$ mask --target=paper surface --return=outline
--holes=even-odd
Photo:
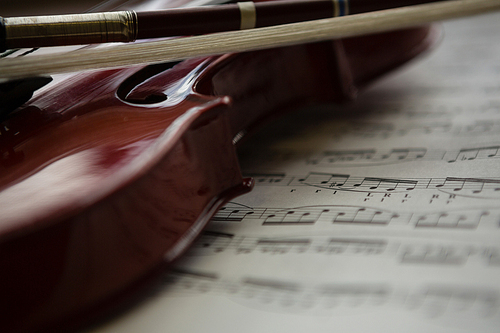
[[[446,23],[444,40],[436,50],[378,83],[351,105],[303,110],[274,123],[241,148],[241,162],[244,173],[257,179],[255,189],[249,194],[235,199],[217,214],[199,241],[165,280],[163,286],[144,301],[122,315],[94,328],[95,332],[458,332],[499,332],[500,321],[500,15],[494,14]]]

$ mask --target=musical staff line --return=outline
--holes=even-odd
[[[374,149],[349,150],[341,151],[325,151],[313,157],[308,157],[306,163],[322,167],[339,167],[346,166],[353,167],[368,166],[387,165],[410,162],[421,161],[444,161],[450,163],[475,160],[496,159],[500,159],[500,145],[485,146],[474,148],[464,148],[455,151],[437,150],[428,150],[425,148],[395,148],[389,151],[378,151]]]
[[[500,196],[500,178],[449,177],[443,178],[395,178],[373,177],[353,176],[345,174],[341,174],[318,172],[309,172],[306,176],[285,175],[284,173],[279,181],[272,175],[273,181],[269,181],[266,175],[255,178],[257,186],[288,186],[292,187],[307,186],[337,191],[342,191],[380,193],[398,192],[402,193],[417,190],[436,190],[458,196],[498,199]]]
[[[370,110],[370,115],[373,115],[373,119],[393,119],[398,116],[400,121],[411,120],[438,120],[442,119],[446,120],[455,119],[464,115],[467,119],[488,118],[496,118],[500,111],[499,103],[495,100],[487,100],[472,104],[466,104],[454,101],[446,101],[445,103],[427,104],[423,105],[402,103],[395,101],[390,102],[386,101],[380,101],[377,95],[374,105],[369,104]],[[359,104],[353,105],[351,114],[356,115],[363,112],[365,106],[363,102]],[[458,71],[471,70],[469,64],[465,65],[451,66],[450,71],[454,72]],[[444,63],[437,67],[442,69],[451,65]]]
[[[258,253],[272,255],[315,253],[329,255],[341,254],[360,255],[373,255],[382,254],[386,249],[388,241],[381,239],[351,238],[328,237],[290,238],[265,238],[241,236],[229,242],[222,240],[224,246],[216,239],[209,235],[202,234],[199,240],[187,254],[192,256],[201,255],[212,255],[224,252],[230,252],[236,254],[243,254]]]
[[[366,308],[394,306],[409,311],[421,311],[430,318],[436,318],[444,316],[448,313],[452,314],[457,308],[461,309],[462,316],[487,318],[498,315],[500,302],[500,293],[497,289],[462,286],[451,286],[444,284],[425,284],[416,287],[400,286],[395,286],[385,283],[346,282],[305,284],[301,281],[273,279],[251,276],[230,279],[218,278],[213,280],[197,279],[196,275],[185,272],[173,272],[165,277],[164,284],[168,287],[169,293],[165,297],[189,296],[195,294],[214,294],[227,297],[245,306],[257,308],[263,311],[299,312],[313,314],[324,314],[334,311],[345,311],[350,309],[354,311],[359,311],[359,307]]]
[[[500,132],[500,124],[497,119],[484,119],[476,120],[471,123],[454,123],[451,121],[421,122],[414,123],[410,122],[406,124],[402,123],[397,126],[391,122],[370,122],[366,121],[362,122],[358,121],[347,122],[343,127],[345,135],[350,135],[367,139],[386,139],[398,137],[404,137],[411,134],[418,135],[427,134],[453,136],[485,136],[498,135]]]
[[[361,225],[387,225],[391,223],[413,226],[417,228],[438,228],[471,229],[477,228],[480,222],[490,223],[498,227],[498,221],[500,213],[500,209],[457,209],[453,210],[429,212],[415,211],[394,211],[364,206],[331,205],[309,206],[290,208],[266,208],[260,207],[243,209],[230,203],[214,216],[212,222],[234,222],[234,219],[224,220],[225,217],[239,215],[241,219],[258,220],[265,226],[296,225],[312,225],[319,223]],[[224,239],[229,238],[225,235]]]
[[[462,251],[457,251],[457,249],[451,246],[425,246],[418,248],[408,246],[403,252],[401,256],[401,263],[408,264],[454,265],[464,265],[473,251],[469,248],[461,249]]]
[[[383,256],[392,258],[397,262],[407,265],[433,265],[456,266],[465,265],[471,258],[482,265],[500,269],[500,247],[476,244],[465,244],[444,242],[428,242],[402,241],[379,238],[314,236],[304,237],[275,237],[271,238],[246,236],[231,237],[232,240],[228,242],[224,239],[220,241],[213,238],[213,232],[207,232],[201,236],[199,240],[187,254],[189,256],[217,255],[223,253],[234,255],[246,255],[250,254],[271,256],[290,255],[303,255],[308,254],[332,256],[353,256],[357,257],[376,256]]]
[[[294,160],[304,160],[306,164],[319,167],[361,167],[391,165],[405,163],[416,162],[441,161],[449,163],[457,163],[466,161],[483,160],[495,160],[500,158],[500,145],[486,145],[484,146],[462,148],[457,150],[434,150],[423,147],[404,147],[388,149],[385,150],[372,148],[349,150],[326,150],[321,152],[309,151],[304,151],[300,152],[283,148],[277,149],[270,148],[255,153],[255,160],[259,161],[274,162],[282,162]],[[257,174],[247,173],[247,175],[257,178],[267,178],[266,181],[271,182],[280,182],[285,178],[285,174]]]

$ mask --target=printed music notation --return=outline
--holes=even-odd
[[[315,157],[311,157],[307,159],[307,163],[314,165],[325,167],[335,167],[348,166],[352,167],[361,166],[387,165],[405,162],[424,161],[445,161],[449,163],[485,159],[496,159],[500,158],[500,145],[473,148],[464,148],[457,151],[451,151],[429,150],[425,148],[396,148],[386,152],[369,149],[338,151],[325,151]]]
[[[321,130],[330,134],[334,133],[335,137],[344,136],[365,139],[378,139],[383,140],[411,136],[431,135],[442,137],[450,136],[454,137],[475,136],[492,136],[500,134],[500,122],[497,117],[499,107],[497,101],[489,101],[481,105],[451,105],[445,104],[418,106],[413,105],[409,106],[404,103],[385,103],[378,101],[374,104],[366,104],[355,105],[339,119]],[[314,123],[309,119],[305,118],[298,122],[288,123],[284,126],[276,125],[276,129],[281,136],[307,135],[309,126]],[[363,117],[358,116],[363,113]],[[328,116],[323,115],[328,120]],[[369,111],[364,110],[368,107]]]
[[[164,281],[166,285],[174,286],[174,288],[178,290],[182,290],[184,294],[195,294],[208,292],[212,290],[214,285],[218,283],[219,279],[219,275],[215,273],[205,272],[201,272],[190,270],[176,269],[175,271],[165,276]]]
[[[473,247],[463,246],[459,248],[453,246],[441,245],[427,245],[421,246],[410,245],[404,247],[400,256],[401,263],[406,264],[428,264],[451,265],[464,265],[472,254],[480,253],[481,251],[477,250]]]
[[[300,152],[284,149],[267,149],[258,153],[258,160],[277,162],[283,162],[303,159],[307,165],[332,168],[339,167],[359,167],[380,166],[422,161],[441,161],[451,163],[478,160],[494,160],[500,158],[500,145],[489,145],[470,148],[464,148],[457,150],[435,150],[424,148],[394,148],[387,150],[376,149],[334,150],[326,150],[320,153],[310,152]],[[279,174],[274,175],[279,177]]]
[[[500,294],[498,290],[494,289],[464,286],[452,286],[444,284],[426,284],[416,287],[398,286],[382,283],[345,282],[305,284],[301,281],[273,279],[252,276],[242,277],[238,279],[229,279],[212,274],[184,271],[175,271],[165,277],[164,283],[170,292],[167,297],[174,297],[204,294],[213,294],[229,298],[237,303],[265,311],[296,312],[313,315],[330,314],[339,311],[343,313],[357,313],[360,308],[366,308],[395,306],[405,311],[419,311],[430,318],[437,318],[454,312],[461,308],[461,315],[466,316],[471,319],[479,317],[483,318],[498,317],[500,305]]]
[[[366,177],[353,176],[346,174],[342,174],[315,172],[310,172],[305,176],[289,176],[284,174],[250,175],[254,177],[256,182],[260,186],[309,186],[337,191],[347,191],[379,193],[398,192],[407,192],[417,190],[435,190],[459,196],[465,196],[485,198],[498,198],[500,195],[500,178],[447,177],[445,178],[400,178]]]
[[[500,123],[495,119],[489,120],[477,120],[469,124],[454,124],[450,121],[440,122],[433,122],[425,123],[421,122],[415,123],[411,123],[398,126],[391,122],[352,122],[344,127],[345,134],[363,138],[380,139],[387,139],[397,137],[403,137],[412,134],[419,135],[426,134],[461,137],[466,136],[487,136],[498,135],[500,132]]]
[[[325,237],[301,237],[289,238],[277,237],[273,238],[257,237],[248,237],[244,236],[236,237],[233,234],[229,239],[226,234],[209,231],[203,233],[200,238],[189,252],[189,255],[211,255],[229,251],[236,254],[247,254],[256,252],[259,253],[272,255],[294,253],[347,254],[363,255],[380,254],[384,252],[387,245],[387,241],[379,239],[345,238]]]
[[[439,228],[474,229],[478,227],[480,222],[489,223],[497,228],[500,217],[500,213],[497,208],[487,209],[461,209],[432,212],[417,211],[413,212],[392,210],[361,206],[330,205],[320,206],[307,206],[292,208],[255,208],[240,206],[236,204],[229,204],[222,209],[212,218],[212,222],[240,222],[244,219],[260,220],[264,226],[309,225],[321,223],[361,225],[387,225],[391,224],[406,225],[411,225],[417,228]]]
[[[460,266],[466,264],[471,258],[485,267],[500,268],[500,247],[472,244],[425,242],[405,241],[379,238],[313,236],[307,237],[255,237],[230,235],[206,230],[192,248],[188,253],[188,256],[218,255],[222,253],[240,255],[254,254],[263,255],[297,255],[306,254],[336,256],[383,256],[390,257],[403,265],[431,265]]]
[[[497,117],[500,113],[500,106],[497,100],[483,100],[478,103],[468,103],[458,102],[454,99],[443,102],[435,101],[435,103],[424,103],[423,107],[417,104],[418,102],[408,104],[398,100],[390,101],[380,101],[377,96],[372,96],[374,103],[370,103],[368,99],[365,103],[353,104],[348,114],[356,118],[358,114],[363,113],[363,109],[366,108],[366,103],[369,103],[370,108],[368,117],[373,120],[380,119],[394,119],[399,116],[398,122],[404,122],[409,120],[428,121],[451,121],[462,116],[466,115],[466,120],[470,123],[469,116],[474,116],[473,119],[492,119],[498,121]]]
[[[489,266],[493,266],[500,267],[500,249],[490,247],[484,250],[483,254],[488,261]]]
[[[411,124],[404,126],[398,126],[391,122],[351,122],[346,130],[346,134],[349,134],[365,138],[380,138],[384,139],[396,136],[405,136],[414,132],[427,134],[446,133],[450,132],[453,126],[451,122],[430,122],[426,124],[425,123]]]
[[[238,330],[245,333],[278,330],[289,332],[329,332],[336,329],[359,332],[451,333],[460,332],[497,333],[500,326],[500,172],[500,68],[498,60],[500,52],[499,15],[444,23],[445,37],[436,52],[429,54],[419,66],[418,60],[394,76],[388,76],[360,95],[356,101],[342,105],[315,107],[289,113],[237,146],[240,164],[245,175],[255,178],[254,191],[234,199],[217,212],[196,242],[165,278],[164,291],[153,296],[151,302],[131,315],[131,320],[121,320],[104,332],[136,332],[138,327],[174,331],[199,332],[207,329],[223,333]]]

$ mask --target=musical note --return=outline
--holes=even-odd
[[[272,289],[282,291],[293,292],[297,292],[301,290],[301,287],[297,283],[293,283],[282,281],[258,278],[245,278],[241,281],[243,285],[267,289]]]
[[[359,239],[350,239],[336,238],[332,238],[327,241],[326,245],[317,247],[317,252],[324,252],[330,254],[342,254],[346,253],[359,254],[381,254],[385,249],[387,245],[387,241],[383,240]]]
[[[309,206],[281,209],[265,208],[261,207],[247,208],[247,212],[241,212],[244,218],[262,221],[262,226],[313,225],[317,223],[325,223],[359,225],[387,225],[391,223],[402,225],[412,225],[417,228],[476,229],[480,223],[487,223],[492,226],[496,224],[500,214],[497,208],[485,209],[452,209],[444,211],[395,211],[364,206],[323,205],[325,206]],[[216,215],[212,222],[230,222],[232,221]],[[232,208],[238,205],[230,204]],[[249,214],[250,210],[254,214]]]
[[[311,239],[303,238],[266,238],[244,237],[236,244],[232,244],[232,247],[237,254],[249,254],[259,249],[259,253],[272,255],[276,254],[301,253],[308,251],[311,243]]]
[[[357,184],[353,184],[353,186],[361,188],[367,188],[370,190],[376,190],[395,191],[399,185],[402,185],[402,189],[409,191],[414,190],[417,184],[419,182],[415,180],[397,179],[381,178],[369,177],[365,177],[362,182]]]
[[[306,164],[322,167],[336,168],[345,167],[356,167],[386,165],[419,161],[445,161],[452,163],[466,161],[490,159],[500,158],[500,145],[469,148],[462,148],[458,150],[432,150],[425,148],[394,148],[386,151],[374,149],[346,150],[328,150],[318,153],[313,151],[300,153],[286,150],[269,148],[265,152],[261,152],[259,158],[264,161],[272,160],[277,161],[306,160]],[[278,175],[269,175],[268,177],[272,179]],[[263,181],[262,176],[257,177]]]
[[[307,161],[312,164],[331,167],[352,166],[385,165],[404,162],[408,162],[423,159],[427,152],[426,148],[402,148],[398,149],[393,149],[386,153],[382,152],[378,152],[374,149],[345,151],[328,151],[322,152],[321,156],[315,158],[311,158]]]
[[[405,148],[401,149],[393,149],[387,154],[382,155],[381,158],[383,160],[392,160],[396,161],[407,160],[418,160],[423,158],[426,153],[426,149],[424,148]]]
[[[283,225],[290,224],[298,225],[299,224],[314,224],[320,217],[324,213],[329,211],[327,210],[321,210],[313,209],[315,210],[303,209],[293,209],[289,210],[277,210],[270,214],[265,216],[265,221],[264,219],[263,225],[268,225],[279,224]]]
[[[431,317],[436,317],[444,315],[445,311],[450,308],[465,310],[474,310],[479,317],[488,317],[498,313],[500,302],[499,295],[497,291],[489,289],[469,288],[463,288],[438,284],[440,285],[430,285],[414,296],[421,297],[421,302],[420,306],[427,315]],[[478,306],[475,309],[474,305]]]
[[[248,306],[255,306],[251,303],[251,299],[259,302],[261,308],[264,305],[271,306],[276,309],[297,311],[320,307],[331,310],[336,306],[351,308],[361,306],[380,306],[392,296],[392,292],[388,286],[381,284],[349,283],[326,283],[313,286],[306,286],[299,283],[286,281],[251,277],[252,278],[244,278],[241,282],[239,291],[240,301],[244,301]]]
[[[415,227],[426,227],[449,228],[462,228],[466,229],[477,228],[483,217],[489,215],[488,211],[477,210],[473,211],[451,211],[434,213],[420,214],[416,216],[416,220]]]
[[[233,203],[230,203],[220,209],[211,220],[219,222],[239,222],[249,215],[256,214],[255,210],[245,206],[237,205]]]
[[[274,178],[262,178],[259,185],[268,186],[310,186],[337,191],[341,190],[363,192],[403,192],[417,190],[438,190],[452,193],[456,195],[471,196],[480,194],[483,197],[496,197],[500,195],[500,178],[483,178],[461,177],[431,178],[394,178],[372,177],[357,177],[346,174],[341,174],[318,172],[310,172],[305,176],[284,176],[278,179]]]
[[[284,185],[284,186],[288,185],[291,179],[292,178],[288,177],[284,174],[248,174],[247,177],[252,177],[259,186],[266,185]]]
[[[172,291],[183,294],[192,294],[205,293],[214,290],[217,286],[219,280],[219,276],[215,273],[201,272],[194,271],[177,268],[169,274],[164,277],[164,284],[168,285],[173,287]]]
[[[486,135],[484,134],[489,134],[498,133],[496,132],[500,131],[500,127],[499,124],[493,121],[483,120],[476,120],[473,124],[465,126],[462,131],[463,134],[472,135],[481,134]]]
[[[367,150],[362,150],[340,151],[325,151],[319,159],[310,160],[308,161],[312,164],[330,165],[335,164],[346,164],[348,165],[353,164],[360,163],[372,160],[374,155],[377,151],[374,149],[369,149]]]
[[[500,146],[489,146],[487,147],[473,148],[465,149],[461,149],[458,153],[455,158],[449,160],[448,162],[451,163],[459,161],[466,161],[478,159],[485,159],[496,158],[500,157],[499,152]]]
[[[398,214],[393,214],[385,212],[381,210],[374,209],[365,207],[348,207],[348,208],[338,212],[331,222],[336,223],[363,224],[381,225],[385,225],[389,224],[392,219],[400,217]]]
[[[240,284],[240,289],[238,293],[246,299],[255,299],[268,304],[278,300],[289,302],[290,299],[294,299],[302,293],[303,287],[298,283],[260,278],[252,277],[246,277],[248,278],[243,278]]]
[[[465,178],[457,177],[435,178],[394,178],[372,177],[355,177],[350,175],[318,172],[310,172],[307,176],[303,177],[297,176],[289,176],[291,179],[289,186],[309,186],[338,191],[375,192],[373,193],[400,192],[404,192],[416,190],[438,190],[464,196],[474,196],[478,195],[482,198],[489,197],[496,197],[500,196],[500,178]]]
[[[313,253],[322,253],[327,255],[334,254],[367,255],[373,255],[382,254],[385,250],[387,246],[387,241],[380,239],[352,238],[335,238],[312,236],[308,238],[296,238],[284,237],[264,238],[240,236],[235,239],[232,235],[225,235],[217,232],[207,231],[210,236],[203,235],[194,245],[192,249],[187,254],[191,256],[217,254],[227,251],[232,251],[236,254],[248,254],[256,252],[261,254],[270,255]]]
[[[385,210],[375,209],[367,207],[333,205],[315,206],[308,206],[280,209],[259,207],[251,208],[247,207],[245,211],[239,208],[236,214],[235,207],[241,207],[230,202],[222,213],[217,213],[211,221],[214,222],[232,222],[233,220],[228,218],[228,214],[232,215],[239,214],[238,221],[240,221],[244,218],[262,220],[262,225],[312,225],[320,221],[324,221],[328,223],[362,223],[387,224],[393,219],[403,219],[406,225],[412,214],[402,213],[396,213]]]
[[[267,253],[276,254],[276,253],[280,254],[289,253],[292,249],[296,249],[298,253],[306,252],[311,243],[311,239],[261,239],[257,241],[257,247],[260,247],[262,252]]]
[[[421,122],[423,123],[409,124],[405,126],[397,127],[392,123],[353,123],[350,129],[353,136],[360,136],[364,138],[377,138],[387,139],[393,136],[405,136],[413,132],[427,134],[434,133],[449,133],[452,129],[452,124],[449,122],[431,122],[427,123]]]
[[[265,238],[242,236],[235,238],[222,235],[224,243],[219,247],[214,247],[217,242],[206,246],[206,239],[202,236],[189,252],[187,256],[216,255],[229,252],[238,255],[262,255],[266,256],[287,255],[318,254],[340,256],[378,256],[383,255],[405,265],[430,265],[463,266],[474,258],[476,263],[496,268],[500,267],[500,247],[487,245],[452,243],[444,241],[427,242],[397,241],[389,239],[316,236],[304,237],[281,237]],[[213,275],[202,276],[204,278],[217,278]],[[209,231],[208,233],[218,237],[218,233]]]
[[[484,195],[494,195],[500,191],[500,179],[486,178],[468,178],[452,177],[447,177],[443,182],[434,186],[437,188],[448,191],[451,190],[455,192],[466,192],[461,195],[467,195],[482,194],[483,188],[489,190],[489,193],[484,193]]]
[[[224,251],[232,241],[235,235],[226,233],[210,231],[206,230],[201,235],[198,241],[196,241],[188,252],[189,255],[209,254],[206,252],[214,253],[218,253]]]
[[[409,191],[416,188],[420,180],[408,179],[395,179],[371,177],[351,177],[350,175],[332,174],[316,172],[311,172],[306,177],[298,178],[298,182],[306,185],[328,189],[341,190],[378,191],[388,192],[398,190]]]
[[[371,284],[326,284],[318,287],[318,292],[322,295],[326,297],[343,298],[347,297],[352,298],[356,298],[358,302],[361,300],[365,300],[372,297],[381,298],[386,298],[390,295],[391,291],[389,287],[385,285]]]
[[[328,188],[339,188],[345,185],[347,181],[350,177],[350,175],[338,174],[332,174],[316,172],[311,172],[305,177],[299,177],[298,182],[303,184],[321,187]]]
[[[489,266],[500,267],[500,249],[498,248],[492,247],[488,247],[483,251],[483,255],[487,260],[487,262]]]
[[[305,284],[292,278],[287,280],[248,276],[237,279],[222,279],[210,273],[204,273],[179,270],[167,275],[164,279],[165,288],[170,292],[163,297],[187,296],[210,293],[229,298],[243,305],[264,310],[302,312],[307,311],[312,308],[329,311],[320,313],[326,314],[331,311],[351,309],[355,311],[361,307],[397,306],[408,311],[420,310],[430,318],[437,318],[445,316],[447,312],[451,314],[458,310],[468,319],[473,319],[478,316],[482,318],[493,316],[498,313],[500,306],[500,295],[497,290],[488,288],[452,286],[444,284],[425,284],[415,288],[400,287],[396,289],[391,285],[383,283],[365,283],[359,282],[337,283],[321,283]]]
[[[468,125],[454,124],[448,121],[427,123],[423,122],[415,124],[410,123],[397,126],[391,123],[352,123],[348,130],[352,135],[364,138],[373,138],[388,139],[392,137],[401,137],[413,134],[424,134],[460,136],[468,135],[472,136],[482,136],[498,134],[500,131],[500,125],[495,118],[490,120],[477,120]]]
[[[401,256],[401,263],[409,264],[430,264],[453,265],[461,265],[465,264],[470,254],[471,253],[457,253],[455,249],[451,246],[434,246],[427,245],[419,247],[409,246],[405,247]]]

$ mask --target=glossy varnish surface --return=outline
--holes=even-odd
[[[2,212],[0,223],[0,282],[1,312],[0,331],[22,330],[31,331],[67,327],[91,318],[105,304],[126,294],[151,273],[169,264],[182,253],[220,206],[229,199],[250,189],[252,183],[241,176],[233,142],[253,129],[259,122],[285,111],[311,103],[338,102],[354,98],[358,90],[389,70],[402,64],[429,47],[436,40],[435,30],[425,27],[374,36],[187,61],[155,67],[142,67],[74,74],[46,89],[3,121],[0,142],[3,157],[0,169],[0,205]]]

